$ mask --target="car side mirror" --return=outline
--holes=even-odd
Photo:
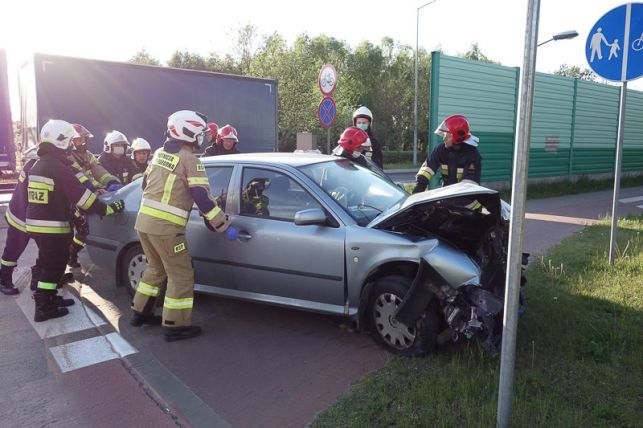
[[[318,225],[325,224],[327,220],[326,215],[322,209],[318,208],[312,208],[310,209],[302,210],[295,213],[294,217],[294,221],[296,225]]]

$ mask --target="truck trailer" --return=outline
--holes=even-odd
[[[197,110],[221,126],[229,123],[237,129],[239,137],[238,149],[242,152],[276,152],[278,139],[277,80],[201,71],[40,54],[35,54],[33,63],[24,64],[19,71],[23,144],[25,148],[37,143],[37,131],[48,119],[60,119],[82,124],[93,133],[94,137],[90,142],[90,150],[95,153],[102,152],[105,135],[114,129],[123,132],[131,142],[136,137],[146,138],[154,150],[162,145],[168,116],[178,110]]]

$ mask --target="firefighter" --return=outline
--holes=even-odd
[[[213,156],[229,154],[235,154],[239,153],[236,147],[238,140],[238,134],[236,129],[228,124],[219,129],[217,136],[211,146],[206,149],[205,156]]]
[[[139,137],[134,139],[132,142],[131,151],[131,157],[129,177],[130,181],[131,182],[143,176],[144,173],[148,166],[150,153],[151,153],[151,147],[147,140]]]
[[[87,128],[80,124],[73,124],[78,136],[72,139],[72,149],[68,157],[73,162],[72,166],[80,170],[76,174],[82,184],[83,184],[91,191],[101,195],[107,192],[107,188],[113,189],[120,185],[118,178],[108,172],[87,148],[88,140],[94,136]],[[85,215],[76,209],[73,214],[72,221],[75,231],[70,250],[70,257],[68,261],[68,265],[73,268],[81,268],[78,259],[78,254],[86,246],[86,239],[89,232],[87,219]],[[38,275],[32,275],[33,278]]]
[[[372,130],[373,114],[367,107],[361,106],[353,112],[353,125],[365,131],[368,135],[371,145],[371,159],[374,164],[378,166],[378,168],[383,169],[383,159],[382,146],[373,134]]]
[[[270,181],[266,178],[252,178],[242,193],[242,205],[241,209],[243,214],[246,214],[262,216],[269,216],[269,198],[262,193],[269,187]]]
[[[217,153],[217,145],[220,145],[221,142],[218,134],[219,128],[217,124],[213,122],[207,124],[208,131],[206,131],[207,143],[210,144],[204,151],[204,156],[215,156]]]
[[[108,192],[116,190],[129,182],[130,160],[126,155],[129,146],[129,142],[126,136],[120,131],[113,130],[106,135],[104,142],[104,149],[99,158],[99,162],[107,171],[118,179],[120,183],[119,185],[113,185],[107,188]]]
[[[78,135],[71,124],[62,120],[50,120],[41,129],[39,146],[37,154],[40,158],[33,166],[29,174],[27,187],[28,203],[25,223],[27,232],[35,240],[38,247],[38,257],[41,267],[37,288],[34,294],[35,305],[34,322],[41,322],[68,314],[68,310],[57,305],[55,301],[56,290],[64,273],[69,254],[69,248],[72,237],[70,203],[85,211],[103,216],[120,212],[124,207],[124,202],[119,200],[107,205],[98,200],[95,194],[83,186],[69,167],[67,158],[72,139]]]
[[[135,225],[148,263],[139,284],[132,303],[133,315],[130,324],[137,327],[146,324],[158,324],[162,321],[166,341],[172,341],[191,338],[201,335],[201,327],[191,325],[194,277],[191,258],[185,236],[185,230],[192,206],[195,202],[208,226],[221,233],[228,229],[229,220],[210,194],[209,182],[203,164],[194,154],[207,136],[206,116],[193,111],[183,110],[168,116],[166,139],[162,149],[156,151],[143,179],[143,197]],[[167,286],[163,307],[162,319],[153,314],[156,299],[161,293],[161,288],[167,279]]]
[[[439,169],[441,173],[443,186],[454,184],[464,180],[468,180],[479,184],[481,175],[481,157],[478,151],[478,138],[471,134],[468,119],[462,115],[451,115],[444,120],[433,133],[442,136],[444,143],[435,148],[423,163],[416,176],[416,184],[412,193],[417,193],[426,190],[429,182]]]

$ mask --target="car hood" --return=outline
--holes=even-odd
[[[489,202],[483,204],[488,209],[498,212],[500,209],[500,199],[497,191],[484,187],[472,182],[461,182],[456,184],[420,193],[412,194],[402,201],[393,205],[368,224],[367,227],[379,229],[389,229],[403,223],[407,222],[409,218],[414,218],[416,212],[423,209],[432,204],[447,200],[461,198],[464,200],[483,200]]]

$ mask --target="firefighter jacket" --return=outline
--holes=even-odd
[[[118,178],[111,174],[102,166],[98,160],[92,153],[85,149],[81,150],[72,150],[72,151],[69,157],[79,165],[81,170],[89,180],[92,186],[96,189],[109,187],[108,186],[113,183],[118,183]]]
[[[66,152],[48,143],[42,143],[38,150],[39,159],[30,170],[28,178],[27,195],[28,203],[25,222],[27,232],[35,234],[60,235],[73,233],[70,221],[73,215],[72,204],[85,211],[102,215],[106,215],[106,205],[97,199],[96,195],[80,183],[74,172],[70,168]]]
[[[366,131],[369,136],[369,139],[371,143],[372,156],[371,159],[372,161],[378,168],[383,169],[383,158],[382,145],[379,141],[373,134],[370,125]]]
[[[27,198],[28,196],[27,189],[29,173],[31,169],[36,162],[36,159],[30,159],[25,164],[18,178],[18,182],[15,188],[5,214],[6,219],[9,224],[22,232],[26,232],[26,224],[25,226],[26,213],[28,202]]]
[[[127,185],[130,181],[130,165],[131,159],[124,155],[120,157],[116,157],[108,153],[104,152],[100,155],[99,160],[100,164],[112,175],[117,178],[121,185]]]
[[[236,145],[231,148],[233,149],[227,150],[225,149],[222,144],[215,143],[205,148],[204,156],[214,156],[230,154],[236,154],[241,153],[236,149]]]
[[[130,181],[127,183],[122,184],[127,184],[143,176],[148,166],[148,163],[140,164],[135,160],[131,158],[129,169],[129,177]]]
[[[135,230],[154,235],[166,235],[184,232],[194,202],[205,218],[216,230],[224,221],[225,215],[210,194],[209,182],[205,172],[205,168],[199,159],[194,155],[190,146],[176,140],[167,140],[163,149],[155,152],[152,160],[144,175],[143,184],[143,195],[135,226]]]
[[[417,193],[426,190],[428,183],[438,170],[442,173],[442,185],[445,186],[457,183],[463,180],[468,180],[473,181],[479,184],[481,176],[481,157],[476,147],[464,143],[459,145],[459,149],[447,149],[445,145],[441,144],[435,148],[422,165],[416,176],[416,185],[412,193]]]

